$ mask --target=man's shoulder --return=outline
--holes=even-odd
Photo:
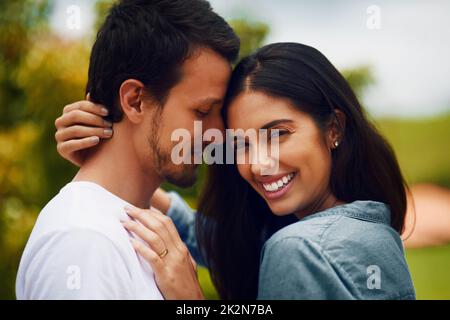
[[[85,264],[90,258],[92,261],[96,260],[115,257],[126,262],[126,254],[129,250],[123,243],[112,238],[107,234],[91,228],[73,227],[68,228],[52,230],[30,239],[25,248],[22,258],[22,262],[26,265],[34,264],[41,265],[43,260],[52,261],[55,263],[59,261]]]
[[[132,280],[127,258],[124,253],[116,243],[102,233],[86,228],[70,228],[62,230],[57,230],[44,234],[27,245],[21,260],[16,281],[16,290],[18,299],[39,298],[76,298],[79,293],[72,291],[71,280],[75,277],[82,277],[81,285],[87,286],[80,297],[95,297],[101,293],[98,289],[104,290],[100,279],[104,276],[114,279],[114,283],[127,291],[130,291],[128,283]],[[89,294],[89,286],[93,291]]]
[[[123,209],[124,205],[118,200],[111,197],[106,193],[89,185],[79,184],[76,185],[70,184],[60,190],[60,192],[52,199],[47,204],[41,211],[36,222],[30,239],[36,237],[40,237],[45,234],[74,232],[77,233],[81,230],[95,232],[99,233],[115,242],[118,239],[127,239],[126,232],[121,225],[119,221],[127,219],[126,214]]]
[[[109,199],[99,198],[97,193],[77,188],[63,188],[41,211],[31,233],[22,256],[23,262],[27,265],[32,263],[38,257],[44,257],[48,259],[52,254],[58,262],[58,255],[62,255],[66,258],[76,260],[89,252],[98,252],[98,256],[107,255],[115,255],[122,256],[127,260],[132,250],[127,232],[120,223],[120,218],[114,210],[120,210],[109,203],[104,203]]]
[[[137,297],[160,299],[161,297],[154,281],[151,269],[142,266],[130,242],[129,235],[119,221],[128,219],[120,202],[115,199],[89,188],[70,190],[63,188],[60,193],[49,202],[41,212],[23,253],[16,281],[16,289],[18,298],[26,299],[31,298],[50,298],[88,299],[92,298],[111,299]],[[72,274],[82,273],[83,284],[81,290],[67,290],[66,283]]]

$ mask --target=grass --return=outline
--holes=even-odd
[[[445,246],[434,247],[415,249],[408,249],[406,252],[407,261],[410,268],[418,299],[450,299],[450,245]]]
[[[201,287],[206,298],[206,299],[211,300],[218,300],[219,298],[218,294],[211,280],[210,275],[208,269],[199,266],[198,271],[198,277]]]
[[[392,145],[397,156],[404,175],[408,183],[413,184],[413,183],[424,182],[435,183],[450,188],[450,113],[432,118],[424,119],[379,119],[374,122],[382,133]]]
[[[396,153],[405,178],[409,184],[424,182],[435,183],[450,189],[450,113],[432,118],[426,119],[379,119],[375,121],[379,129],[392,145]],[[405,250],[416,291],[418,299],[450,299],[450,245],[444,246]]]

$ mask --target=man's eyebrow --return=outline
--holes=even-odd
[[[260,128],[263,129],[267,129],[279,124],[284,123],[291,123],[294,121],[290,119],[277,119],[279,120],[274,120],[268,123],[267,123]]]
[[[203,106],[207,105],[208,106],[212,105],[221,104],[223,103],[223,99],[219,98],[210,97],[202,99],[201,99],[195,104]]]

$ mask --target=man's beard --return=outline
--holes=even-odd
[[[154,153],[150,156],[153,160],[154,169],[160,178],[179,187],[188,187],[193,185],[197,178],[197,166],[190,164],[184,164],[178,165],[174,164],[171,158],[171,148],[165,148],[158,143],[161,139],[160,138],[158,121],[154,121],[150,135],[148,138],[150,148],[150,152]]]

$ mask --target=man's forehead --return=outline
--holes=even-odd
[[[218,53],[211,49],[207,48],[199,48],[194,51],[183,63],[181,66],[181,74],[186,76],[193,75],[200,76],[218,76],[222,75],[225,76],[230,74],[232,69],[231,63]]]

